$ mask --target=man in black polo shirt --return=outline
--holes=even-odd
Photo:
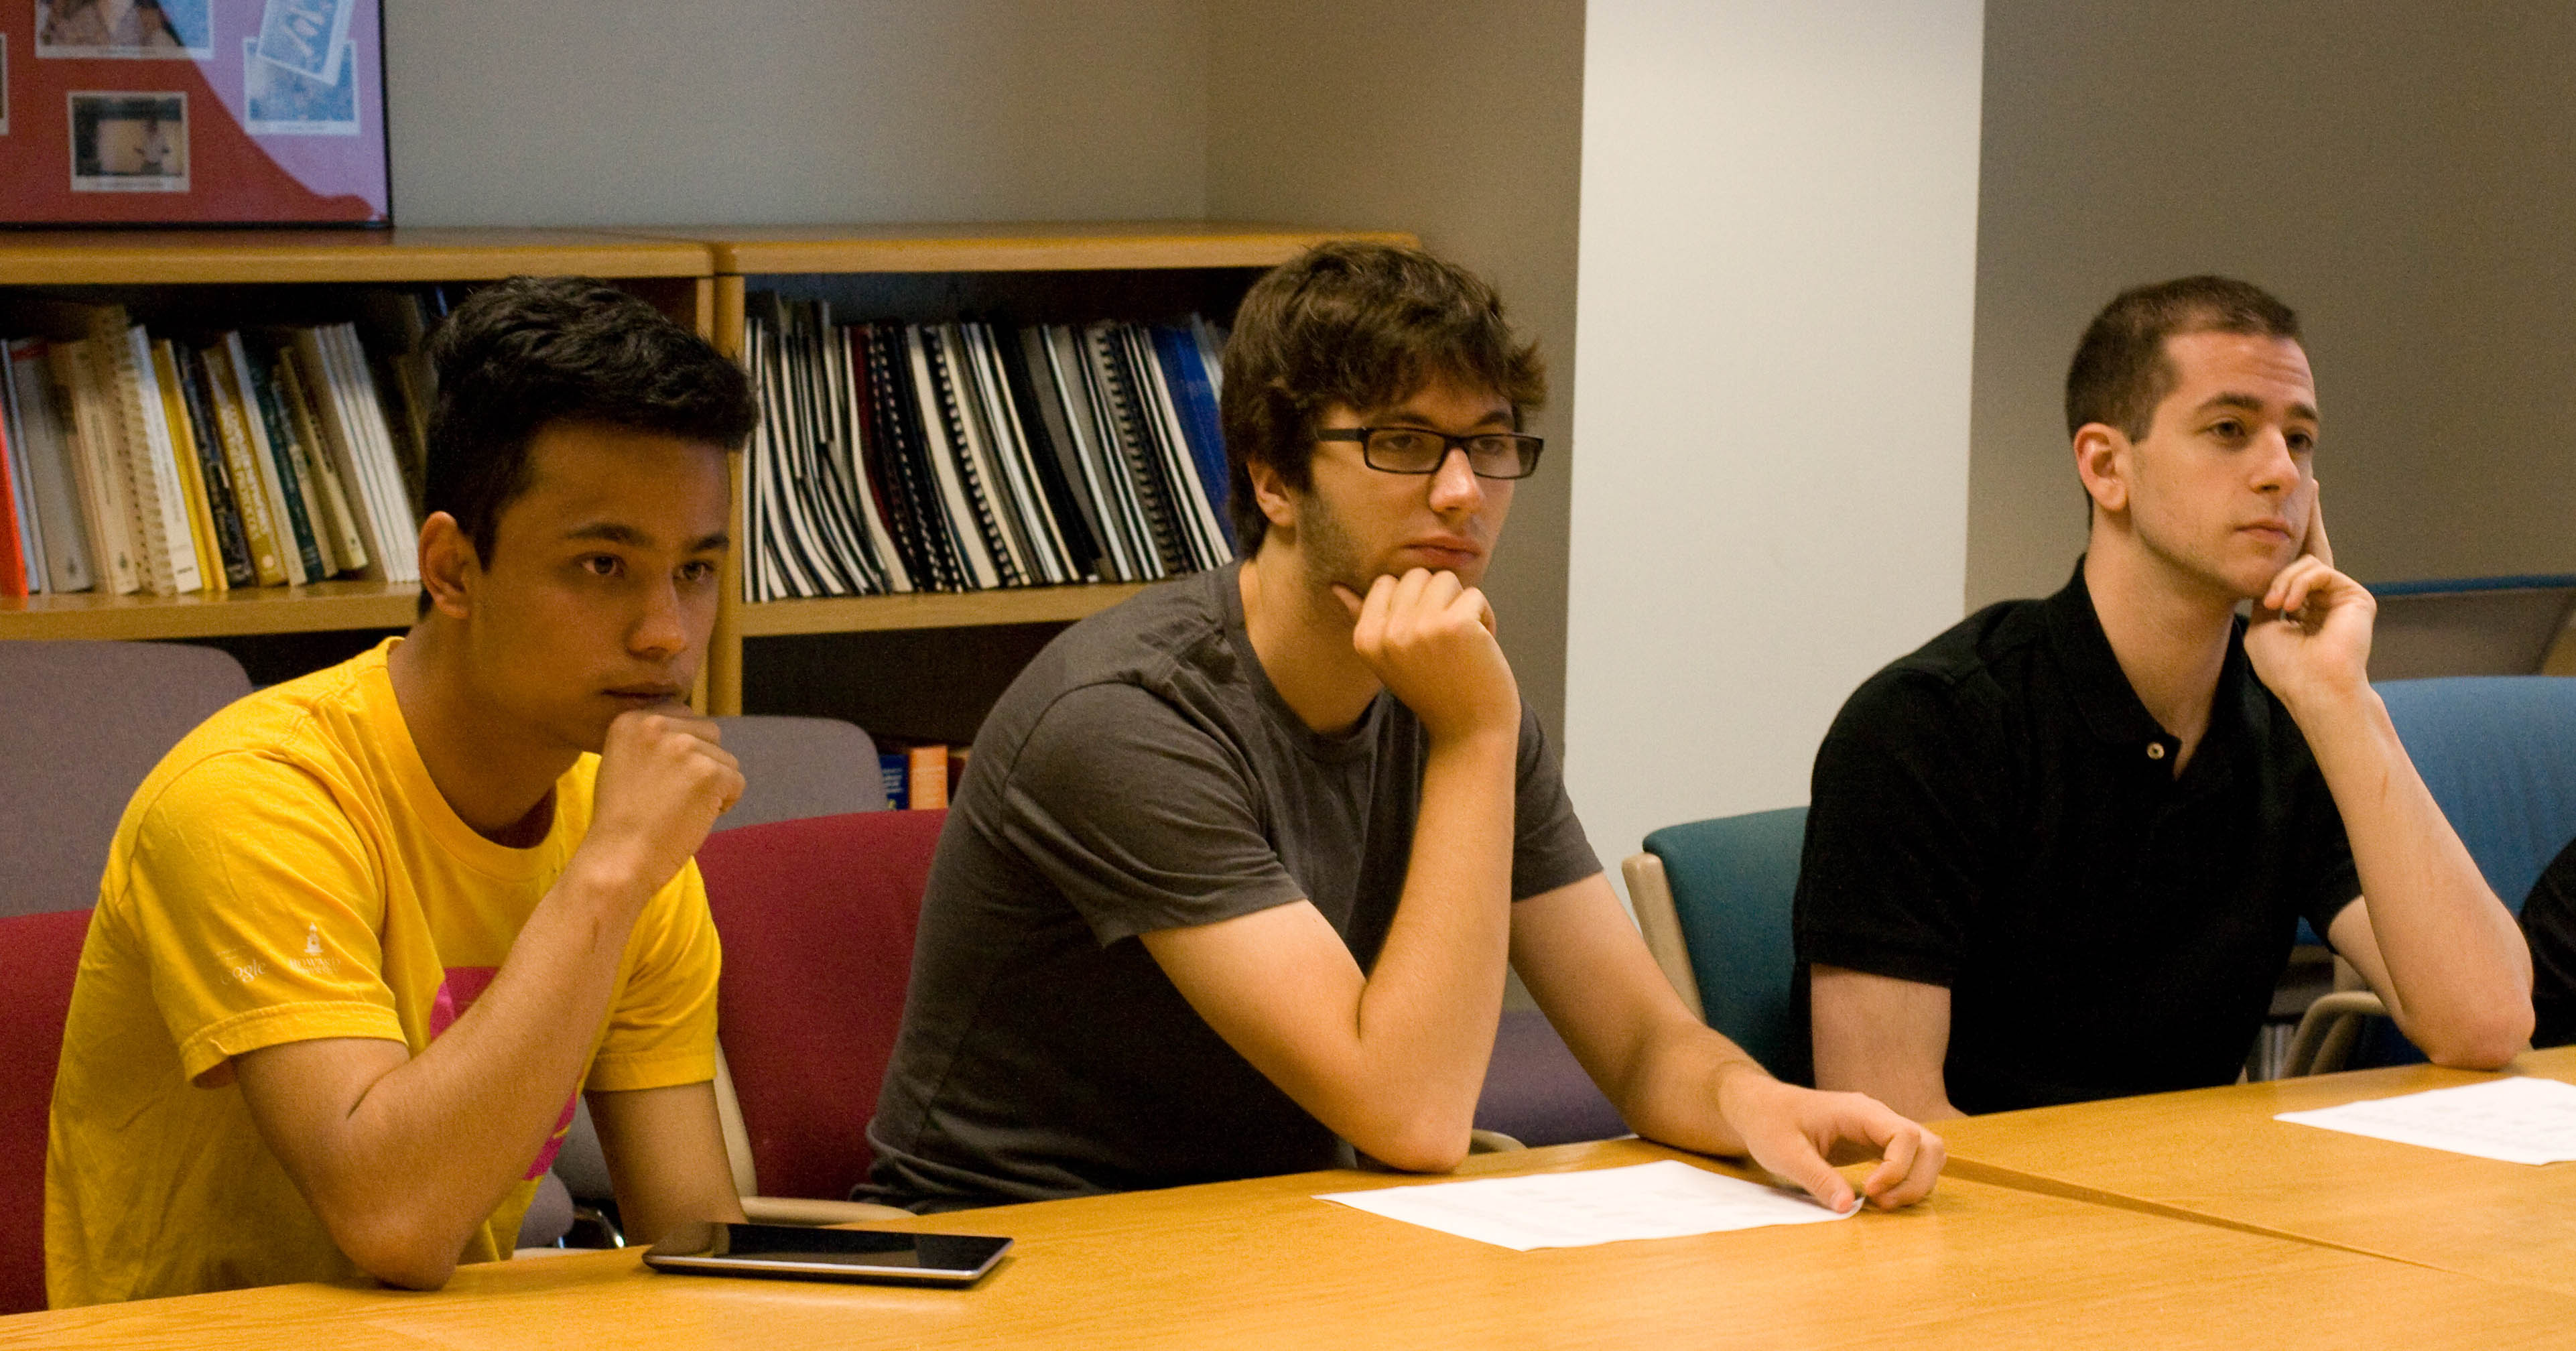
[[[1818,754],[1795,920],[1798,959],[1809,983],[1817,1083],[1866,1091],[1920,1120],[2229,1082],[2237,1075],[2304,916],[2386,1001],[2401,1028],[2438,1063],[2492,1068],[2510,1058],[2532,1027],[2531,964],[2520,934],[2421,783],[2365,675],[2374,606],[2366,590],[2334,569],[2317,499],[2315,389],[2293,312],[2250,284],[2201,276],[2124,292],[2086,330],[2067,380],[2075,465],[2091,500],[2091,542],[2067,587],[2049,599],[1992,605],[1871,678],[1848,701]]]
[[[1684,1009],[1620,907],[1566,798],[1557,763],[1492,636],[1493,612],[1476,586],[1539,443],[1518,429],[1544,390],[1535,350],[1514,337],[1489,286],[1418,250],[1336,243],[1281,266],[1251,288],[1225,353],[1221,399],[1240,564],[1162,584],[1056,638],[1015,681],[984,725],[928,882],[904,1024],[873,1125],[870,1195],[928,1210],[1345,1166],[1355,1149],[1399,1168],[1442,1171],[1465,1155],[1510,964],[1633,1129],[1684,1149],[1750,1156],[1840,1210],[1859,1199],[1826,1159],[1844,1146],[1882,1159],[1858,1189],[1883,1207],[1922,1198],[1942,1165],[1939,1139],[1866,1098],[1783,1085]]]

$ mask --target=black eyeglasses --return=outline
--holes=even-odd
[[[1315,439],[1327,441],[1355,441],[1361,444],[1364,462],[1373,469],[1388,473],[1427,475],[1439,471],[1453,448],[1464,451],[1475,476],[1504,481],[1525,478],[1536,470],[1544,438],[1526,434],[1489,432],[1455,436],[1413,427],[1366,427],[1320,430]]]

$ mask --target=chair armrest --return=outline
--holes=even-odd
[[[1640,852],[1625,859],[1621,866],[1636,922],[1653,958],[1692,1015],[1705,1023],[1705,1008],[1662,859],[1652,853]]]
[[[2339,990],[2319,997],[2308,1006],[2293,1036],[2284,1067],[2285,1078],[2339,1071],[2345,1065],[2367,1017],[2388,1017],[2387,1008],[2376,993],[2366,990]]]
[[[745,1196],[740,1199],[747,1219],[754,1223],[807,1226],[820,1226],[918,1218],[911,1212],[881,1204],[806,1198]]]

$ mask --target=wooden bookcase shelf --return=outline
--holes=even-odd
[[[1415,237],[1400,232],[1335,230],[1256,223],[1155,221],[1135,222],[729,227],[669,227],[651,233],[701,242],[712,254],[714,338],[728,354],[741,355],[745,293],[754,279],[875,276],[907,279],[939,274],[1139,274],[1228,271],[1246,274],[1278,265],[1321,242],[1343,238],[1412,245]],[[745,640],[749,638],[1070,622],[1114,605],[1143,589],[1135,584],[1092,584],[963,592],[742,603],[737,549],[710,654],[707,688],[710,709],[722,715],[742,711]],[[748,503],[737,476],[737,539],[749,538],[740,516]]]
[[[1135,596],[1144,586],[1137,583],[1106,583],[1000,589],[991,591],[829,598],[742,605],[738,631],[744,638],[837,632],[871,632],[1028,623],[1071,622]]]
[[[0,232],[0,286],[330,283],[412,283],[491,280],[518,274],[581,274],[612,278],[700,279],[710,276],[710,253],[701,243],[600,232],[398,227],[386,230],[86,231]]]
[[[166,597],[85,592],[0,600],[0,639],[89,639],[150,640],[408,627],[414,620],[417,590],[413,584],[344,580],[299,586],[241,589],[215,595],[195,594]]]
[[[1288,226],[1189,221],[1130,222],[840,226],[674,227],[654,234],[703,242],[710,250],[717,277],[784,274],[1104,271],[1273,267],[1319,242],[1337,238],[1412,244],[1413,236],[1395,232],[1323,230]]]

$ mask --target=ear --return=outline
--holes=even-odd
[[[2124,432],[2103,423],[2087,423],[2076,431],[2072,446],[2078,474],[2098,510],[2115,514],[2126,510],[2129,504],[2133,468],[2132,443]]]
[[[1284,528],[1293,533],[1296,520],[1296,508],[1289,488],[1274,466],[1259,457],[1247,457],[1246,466],[1257,504],[1274,532]]]
[[[432,514],[423,522],[418,543],[418,557],[423,589],[430,595],[432,609],[455,620],[470,617],[473,584],[481,579],[481,567],[473,544],[450,513],[441,511]]]

